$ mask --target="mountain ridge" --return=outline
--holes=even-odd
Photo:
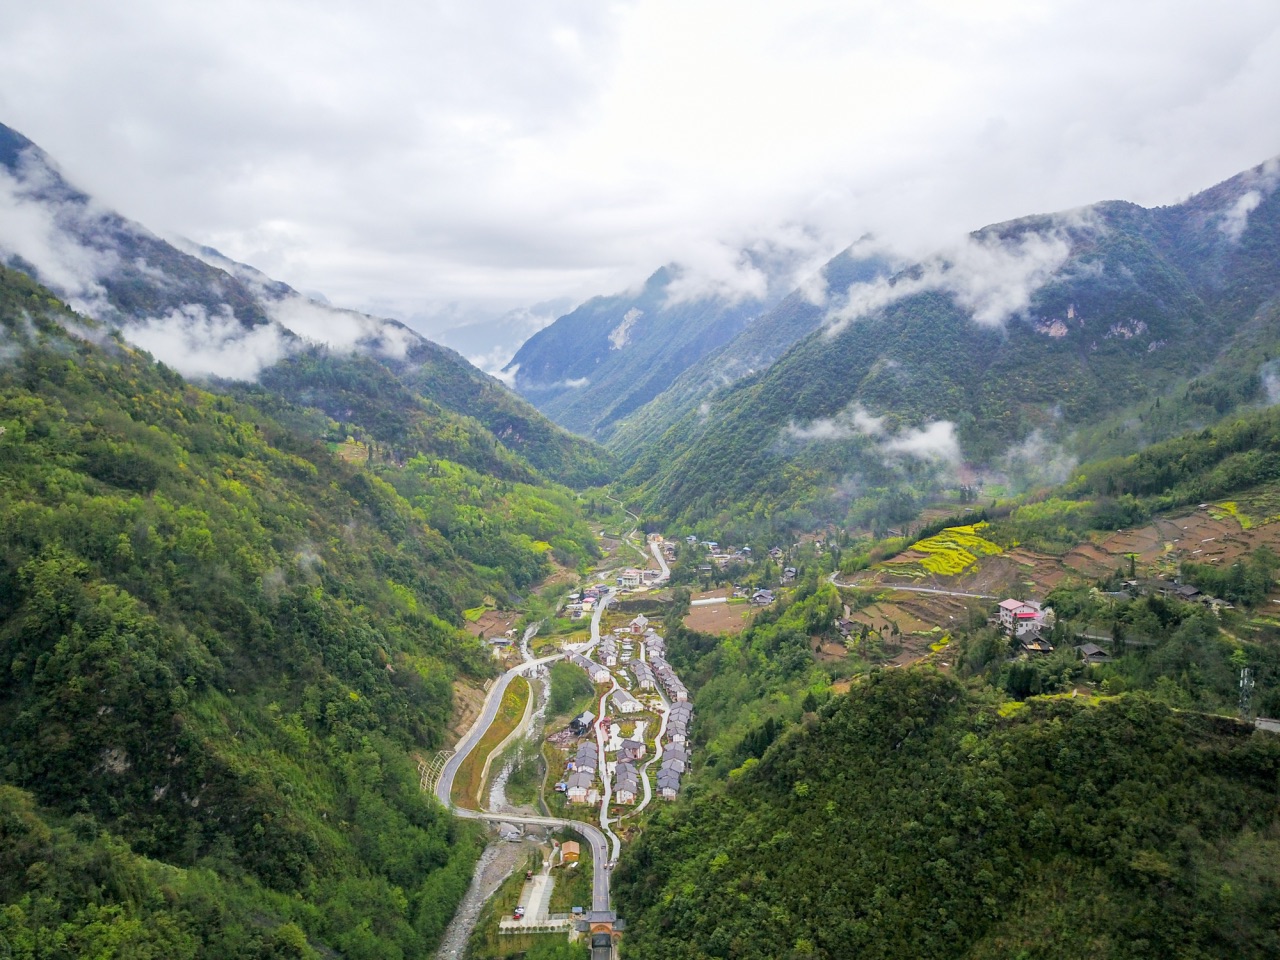
[[[1176,206],[1148,209],[1118,201],[1064,214],[1028,217],[978,230],[951,253],[850,288],[817,329],[798,341],[772,365],[740,379],[688,410],[634,461],[622,482],[655,521],[680,524],[768,523],[770,515],[803,525],[855,518],[859,498],[886,501],[896,489],[915,505],[972,468],[990,468],[1031,436],[1066,443],[1074,432],[1139,403],[1153,403],[1202,379],[1226,385],[1248,353],[1248,378],[1232,404],[1262,401],[1261,370],[1268,344],[1276,345],[1280,213],[1275,162],[1270,160]],[[1188,407],[1185,423],[1211,422],[1227,411],[1196,412]],[[1235,215],[1241,202],[1250,207],[1243,220]]]
[[[493,377],[473,367],[461,354],[428,340],[401,323],[335,307],[308,298],[250,266],[237,263],[213,249],[183,241],[181,249],[113,211],[106,210],[66,180],[46,152],[15,131],[0,124],[0,190],[27,219],[6,233],[0,224],[0,250],[8,251],[8,263],[35,277],[84,312],[121,328],[128,338],[184,372],[250,380],[280,362],[315,350],[315,343],[327,343],[330,367],[361,355],[372,357],[420,396],[442,408],[471,419],[539,471],[581,486],[601,483],[612,472],[608,454],[558,428]],[[313,400],[322,396],[315,382],[309,387]]]

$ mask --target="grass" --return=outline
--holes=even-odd
[[[482,789],[481,779],[486,758],[516,727],[523,715],[531,693],[529,682],[522,677],[516,677],[504,693],[502,702],[493,722],[473,751],[467,757],[459,768],[454,784],[453,797],[455,803],[465,807],[469,806]]]

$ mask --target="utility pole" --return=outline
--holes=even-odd
[[[1245,666],[1240,673],[1240,684],[1239,707],[1241,718],[1248,721],[1251,717],[1251,705],[1252,695],[1255,683],[1252,670]]]

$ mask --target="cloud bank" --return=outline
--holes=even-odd
[[[959,465],[963,459],[954,424],[949,421],[932,421],[920,427],[891,430],[886,426],[887,418],[873,416],[859,404],[854,403],[832,418],[820,418],[803,425],[792,422],[784,429],[784,435],[796,441],[836,441],[864,437],[873,440],[877,452],[884,459],[904,456],[940,464]]]
[[[869,231],[915,259],[978,225],[1115,198],[1151,205],[1174,201],[1280,152],[1280,7],[1272,0],[1238,0],[1229,10],[1192,0],[1122,4],[1069,0],[1053,4],[843,0],[581,3],[408,4],[379,0],[361,6],[281,0],[268,8],[243,0],[208,5],[126,0],[110,3],[0,0],[0,118],[42,144],[91,192],[163,234],[192,236],[303,290],[324,290],[334,302],[401,317],[449,315],[452,304],[483,305],[491,317],[521,303],[623,290],[673,260],[688,267],[678,296],[759,291],[761,269],[737,252],[802,224],[833,251]],[[1017,308],[992,291],[970,290],[978,313],[994,316]]]
[[[252,380],[265,368],[284,358],[291,350],[291,341],[280,327],[272,323],[246,330],[226,307],[211,316],[203,305],[191,304],[179,308],[164,316],[126,324],[121,330],[128,340],[188,377],[216,377],[229,379]]]
[[[1036,291],[1055,276],[1070,256],[1071,242],[1064,226],[1045,231],[1025,233],[1010,241],[989,233],[971,236],[930,257],[908,273],[852,285],[828,311],[824,321],[829,334],[835,335],[854,322],[877,312],[898,301],[929,290],[947,293],[982,326],[997,326],[1028,309]]]

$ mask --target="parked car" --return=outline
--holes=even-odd
[[[516,906],[512,919],[519,920],[523,919],[525,912],[525,908],[522,906]]]

